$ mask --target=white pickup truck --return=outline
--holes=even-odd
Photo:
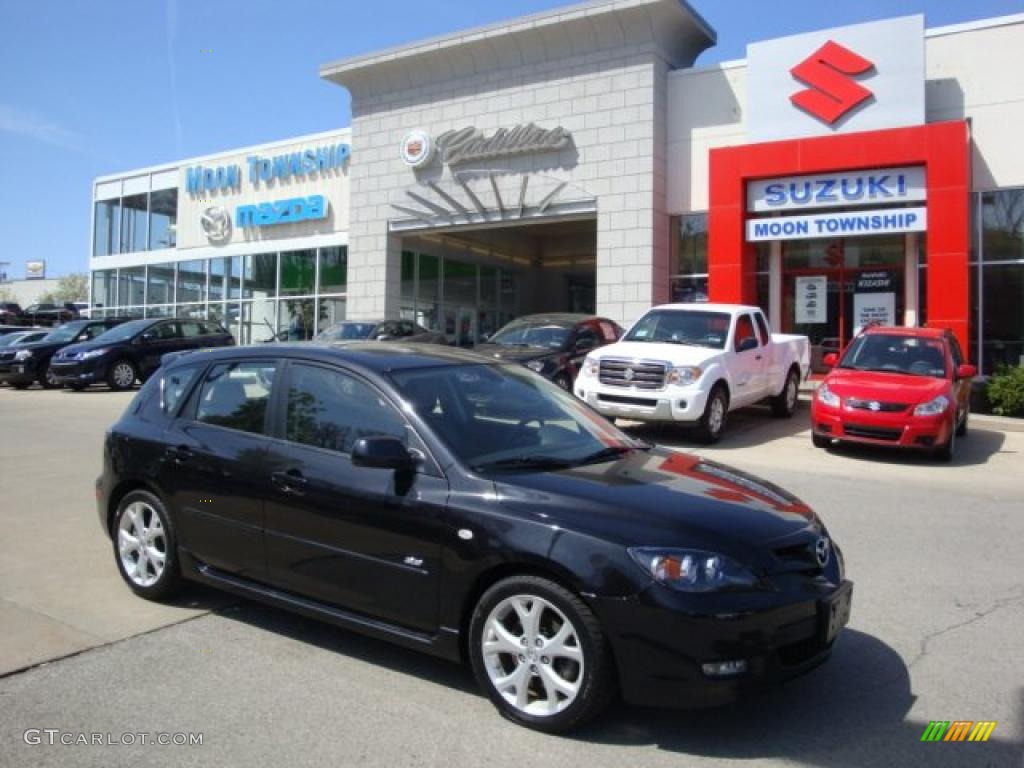
[[[794,413],[799,385],[809,372],[809,342],[806,336],[771,334],[761,309],[751,306],[700,303],[696,304],[671,304],[654,307],[641,317],[619,341],[588,353],[574,385],[575,395],[606,416],[643,421],[680,422],[697,427],[704,442],[716,442],[725,427],[727,412],[770,398],[773,413],[786,418]]]

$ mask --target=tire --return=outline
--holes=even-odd
[[[962,422],[957,426],[956,431],[956,437],[965,437],[968,432],[968,427],[969,411],[964,411]]]
[[[718,383],[711,391],[703,413],[700,419],[697,433],[700,441],[708,445],[718,442],[725,428],[728,412],[728,398],[724,387]]]
[[[157,497],[146,491],[138,490],[126,494],[119,504],[111,528],[114,558],[119,571],[126,584],[138,595],[150,600],[160,600],[173,594],[180,586],[181,580],[178,561],[174,528],[164,506]]]
[[[936,449],[933,454],[933,458],[941,462],[950,462],[955,457],[957,429],[952,429],[947,441]]]
[[[135,365],[130,361],[123,358],[112,363],[107,375],[107,382],[110,388],[115,391],[122,391],[130,388],[135,382],[138,377],[138,373]]]
[[[45,389],[55,389],[63,387],[60,383],[56,381],[49,362],[47,362],[39,374],[38,381],[41,386]]]
[[[470,622],[469,653],[474,674],[479,685],[502,715],[517,724],[548,733],[564,732],[579,726],[596,716],[610,703],[615,693],[614,666],[607,640],[596,617],[580,598],[553,581],[535,576],[516,576],[498,582],[479,599]],[[523,621],[534,615],[537,610],[535,628],[531,630]]]
[[[781,418],[789,418],[794,415],[799,395],[799,375],[796,370],[791,369],[787,375],[782,391],[777,395],[771,399],[771,409],[774,416]]]
[[[31,385],[28,383],[21,382],[17,383],[12,383],[11,386],[16,390],[22,391],[27,389]]]
[[[570,393],[572,389],[572,383],[569,377],[566,373],[562,372],[554,377],[553,382],[562,389]]]
[[[817,434],[812,434],[812,440],[814,447],[819,448],[828,449],[831,445],[831,439]]]

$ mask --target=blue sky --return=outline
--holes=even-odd
[[[10,261],[9,277],[22,278],[26,259],[46,258],[50,276],[88,269],[91,183],[95,176],[348,125],[348,95],[343,89],[318,80],[318,66],[328,61],[567,4],[558,0],[506,0],[502,4],[463,0],[378,0],[374,2],[287,0],[97,0],[85,4],[76,0],[1,0],[0,5],[0,168],[0,261]],[[1024,0],[862,0],[841,4],[812,0],[690,0],[718,33],[719,45],[699,58],[699,64],[744,57],[746,42],[910,13],[924,13],[929,27],[1024,11]]]

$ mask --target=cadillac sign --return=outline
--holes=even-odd
[[[411,167],[421,167],[429,163],[435,151],[447,165],[455,165],[514,156],[562,151],[572,146],[572,134],[561,126],[550,129],[541,128],[532,123],[497,130],[492,136],[486,136],[474,126],[444,132],[432,143],[430,138],[424,131],[413,131],[404,138],[400,149],[403,160]]]

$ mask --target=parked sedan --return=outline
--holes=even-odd
[[[940,329],[872,326],[866,329],[851,342],[840,361],[834,353],[824,358],[825,365],[836,366],[818,389],[812,402],[813,443],[819,447],[826,447],[837,441],[863,443],[929,451],[939,459],[953,459],[957,437],[967,435],[971,381],[976,374],[976,367],[965,363],[958,341],[951,331]]]
[[[612,320],[589,315],[564,313],[560,314],[536,314],[518,318],[495,332],[486,342],[475,346],[474,351],[502,360],[518,362],[549,379],[566,391],[571,391],[573,383],[588,352],[619,340],[624,330]]]
[[[22,309],[17,302],[0,302],[0,325],[15,326],[29,325]]]
[[[37,381],[43,388],[53,388],[59,386],[50,365],[53,357],[58,351],[71,344],[91,340],[123,322],[127,318],[106,318],[98,320],[83,320],[71,322],[54,329],[42,329],[43,338],[33,342],[24,344],[18,349],[0,349],[0,382],[6,382],[18,389],[25,389]]]
[[[46,336],[48,331],[44,329],[37,330],[24,330],[0,336],[0,386],[7,383],[3,371],[11,365],[4,365],[7,359],[13,360],[19,349],[25,345],[39,340]]]
[[[447,344],[447,338],[443,333],[430,330],[408,320],[353,321],[343,321],[321,331],[313,340],[319,342],[328,342],[361,340],[394,341],[441,344]]]
[[[79,390],[93,383],[107,383],[112,390],[128,389],[139,379],[144,381],[160,366],[163,355],[178,351],[234,345],[234,338],[217,322],[170,319],[142,319],[123,323],[90,341],[69,346],[54,356],[51,366],[57,382]]]
[[[520,367],[445,346],[354,342],[346,345],[286,345],[214,350],[169,359],[107,435],[96,491],[99,518],[121,577],[142,598],[166,598],[186,577],[455,661],[468,660],[480,685],[500,713],[520,724],[551,732],[569,729],[597,714],[619,689],[627,701],[648,707],[728,702],[743,690],[803,673],[826,659],[849,615],[852,590],[839,549],[814,511],[774,485],[716,463],[638,442],[553,384]]]

